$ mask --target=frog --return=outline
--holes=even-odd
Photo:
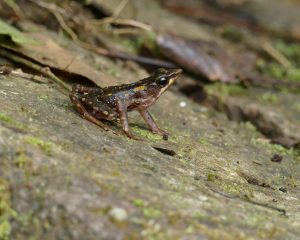
[[[162,135],[164,140],[168,139],[169,134],[165,131],[159,128],[149,111],[148,108],[153,105],[162,94],[180,77],[182,70],[180,69],[173,69],[157,68],[150,76],[136,82],[114,86],[102,87],[96,86],[92,87],[88,87],[78,84],[73,85],[70,95],[70,99],[78,113],[85,119],[93,123],[107,131],[113,131],[105,125],[101,120],[112,121],[117,121],[121,123],[123,131],[129,138],[136,139],[130,130],[128,118],[128,112],[134,111],[138,111],[153,133]]]

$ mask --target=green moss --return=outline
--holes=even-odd
[[[209,146],[210,144],[207,140],[202,138],[202,139],[199,140],[199,142],[200,144],[205,146]]]
[[[132,202],[134,205],[142,210],[144,216],[148,218],[156,218],[161,216],[162,215],[160,210],[154,207],[149,206],[149,204],[143,200],[141,199],[134,199]]]
[[[221,30],[221,36],[225,38],[232,42],[240,42],[243,38],[243,36],[240,30],[237,28],[231,25],[225,25]]]
[[[281,65],[276,62],[268,62],[263,59],[259,59],[257,62],[257,68],[264,74],[278,79],[282,79],[283,78],[285,74],[285,70]]]
[[[279,154],[284,156],[287,155],[292,155],[293,153],[293,149],[287,149],[280,145],[279,144],[271,143],[270,142],[265,140],[266,139],[258,138],[252,138],[251,141],[252,144],[256,146],[262,146],[267,150],[269,150],[269,152],[275,154],[273,153]]]
[[[9,240],[10,238],[11,226],[9,221],[4,221],[0,223],[0,240]]]
[[[297,103],[293,105],[293,109],[295,109],[295,110],[300,112],[300,103]]]
[[[300,146],[298,143],[293,149],[293,155],[295,159],[295,160],[300,161]]]
[[[209,172],[207,176],[207,180],[210,181],[214,181],[220,178],[218,176],[217,174],[213,172]]]
[[[143,210],[142,210],[145,217],[150,218],[156,218],[161,216],[162,214],[160,210],[156,208],[152,207],[145,207],[147,208],[143,208]]]
[[[144,200],[140,199],[135,199],[134,198],[133,203],[136,207],[144,207],[145,205],[145,204]]]
[[[238,96],[245,95],[247,91],[245,88],[239,85],[232,85],[234,84],[229,85],[224,83],[215,83],[207,86],[206,89],[210,95],[211,94],[217,93],[220,94],[224,96]]]
[[[154,207],[147,206],[150,205],[143,200],[141,199],[134,199],[132,202],[134,205],[142,210],[144,216],[148,218],[156,218],[161,216],[162,214],[160,210]]]
[[[285,79],[289,81],[300,81],[300,66],[298,67],[291,67],[287,69],[286,69],[281,65],[277,63],[271,62],[272,63],[267,63],[262,60],[260,60],[261,64],[263,61],[264,63],[257,67],[266,75],[278,79]]]
[[[217,184],[224,192],[229,194],[232,195],[243,196],[241,197],[250,196],[250,197],[253,195],[253,191],[251,190],[251,186],[247,185],[243,185],[240,183],[233,182],[229,181],[223,181],[225,180],[219,181],[221,180],[215,180],[215,184]]]
[[[137,54],[140,47],[140,43],[139,39],[135,38],[131,39],[128,39],[114,35],[111,39],[114,43],[116,45],[120,48],[126,49],[129,53],[136,54]]]
[[[156,36],[154,32],[145,32],[135,36],[137,37],[127,38],[121,37],[116,35],[112,36],[111,40],[117,45],[118,45],[126,49],[128,52],[136,54],[141,50],[142,46],[144,46],[152,50],[153,50],[157,49],[156,40],[155,42]]]
[[[270,221],[270,219],[266,219],[268,218],[264,215],[261,215],[257,213],[250,214],[250,212],[246,219],[244,220],[248,223],[246,224],[254,227],[260,227],[265,226],[266,222]]]
[[[248,121],[244,123],[245,128],[254,133],[256,133],[257,132],[256,127],[250,122]]]
[[[156,52],[156,53],[160,54],[161,51],[160,50],[156,43],[156,39],[157,37],[155,32],[146,32],[141,38],[141,44],[142,42],[141,47],[142,45],[145,46],[147,48],[152,50],[152,52]]]
[[[268,102],[274,104],[278,103],[278,95],[275,94],[271,92],[265,92],[261,97],[262,100],[266,102]]]
[[[147,129],[143,129],[135,126],[131,128],[133,132],[141,136],[153,141],[161,140],[162,138],[163,137],[157,134],[152,133],[151,131]]]
[[[298,66],[300,65],[300,45],[297,43],[288,42],[280,39],[275,42],[275,48],[282,54],[287,58],[289,59],[289,60],[293,65]]]
[[[16,155],[17,155],[15,160],[15,164],[20,168],[23,168],[27,163],[28,165],[29,159],[27,155],[24,150],[19,150],[21,151],[18,151]]]
[[[38,99],[41,101],[45,101],[49,100],[49,96],[47,95],[42,95],[38,96]]]
[[[267,147],[275,153],[282,155],[287,155],[292,154],[292,149],[289,150],[278,144],[275,144],[269,143],[265,145],[267,146]]]
[[[286,78],[289,80],[294,81],[300,81],[300,68],[291,68],[290,70],[289,68],[286,74]]]
[[[130,222],[134,223],[136,225],[143,226],[145,223],[145,219],[144,218],[136,217],[131,217],[130,220]]]
[[[6,240],[10,239],[11,226],[10,221],[12,218],[16,218],[17,217],[17,213],[11,208],[11,204],[10,199],[11,197],[8,183],[3,179],[0,178],[0,240]]]
[[[20,123],[19,123],[9,116],[3,113],[0,113],[0,121],[4,122],[6,124],[11,127],[21,130],[25,130],[26,128],[25,126]]]
[[[25,138],[25,142],[32,145],[37,146],[43,151],[46,155],[51,156],[52,154],[54,144],[50,142],[47,142],[32,136],[29,136]]]
[[[300,81],[300,45],[298,44],[281,40],[277,40],[274,45],[275,49],[281,54],[291,63],[289,67],[285,67],[280,64],[274,59],[262,59],[262,58],[257,61],[257,68],[264,74],[271,77],[278,79],[284,79],[288,81]]]

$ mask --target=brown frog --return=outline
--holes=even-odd
[[[69,97],[82,117],[90,121],[108,131],[110,129],[99,120],[103,119],[109,121],[120,120],[123,130],[128,137],[134,138],[129,129],[127,111],[138,111],[147,123],[153,132],[161,135],[167,138],[168,134],[159,128],[150,114],[148,109],[161,95],[164,92],[169,88],[180,75],[182,71],[181,69],[167,69],[159,68],[148,77],[134,83],[107,87],[103,88],[99,87],[86,87],[79,85],[74,85]]]

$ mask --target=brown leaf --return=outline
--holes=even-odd
[[[248,75],[255,62],[255,55],[247,53],[239,54],[224,49],[216,43],[202,40],[198,40],[196,41],[171,35],[158,35],[157,42],[161,50],[166,57],[172,60],[182,67],[198,75],[206,76],[211,81],[219,81],[232,83],[239,82],[241,78]]]
[[[94,83],[99,86],[105,86],[117,84],[117,81],[111,76],[96,70],[92,67],[81,61],[79,59],[66,49],[60,46],[50,38],[44,35],[40,34],[31,34],[38,40],[44,44],[42,45],[27,45],[20,48],[13,48],[13,50],[18,52],[36,61],[45,66],[52,68],[71,74],[75,74],[88,79]]]

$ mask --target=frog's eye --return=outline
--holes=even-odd
[[[157,81],[156,81],[158,85],[162,86],[162,87],[167,85],[168,83],[168,79],[165,77],[160,77],[160,79],[159,77]]]

